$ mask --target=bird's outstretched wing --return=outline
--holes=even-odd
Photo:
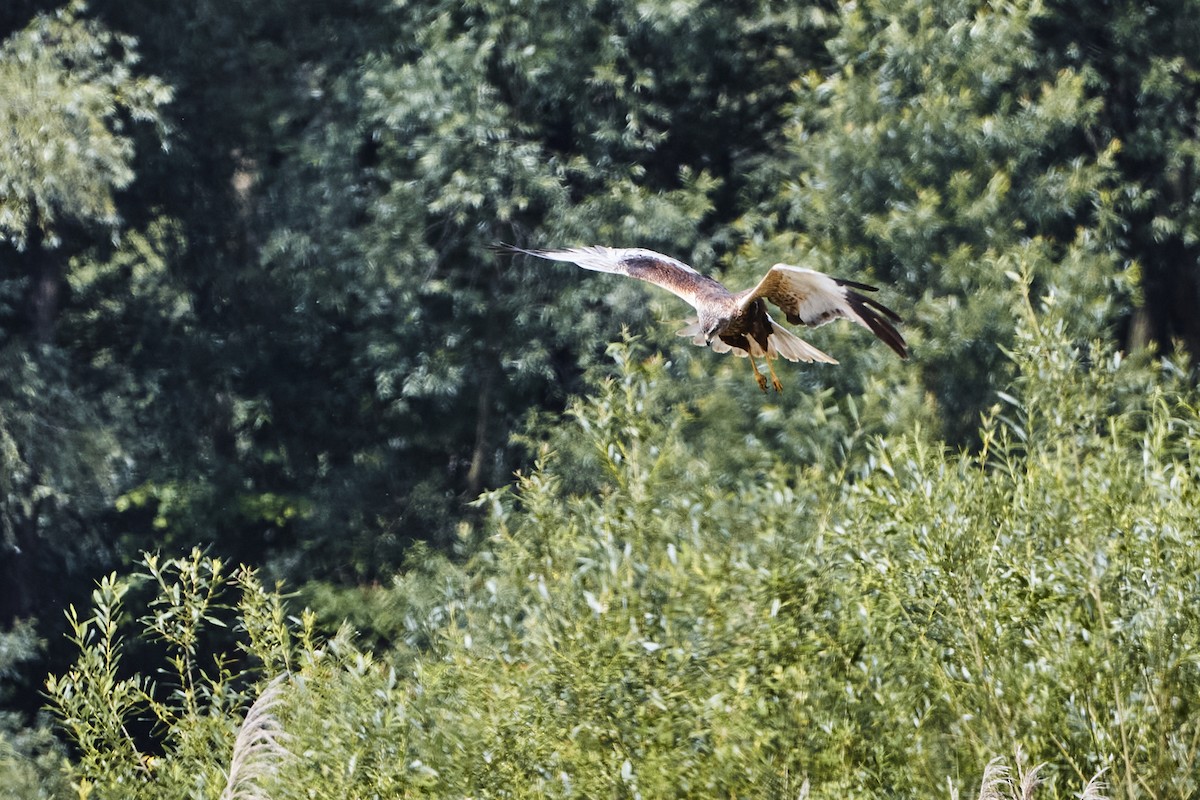
[[[548,250],[526,249],[510,245],[498,245],[499,250],[520,253],[546,259],[571,263],[590,270],[624,275],[642,280],[667,290],[696,307],[700,295],[717,292],[728,297],[729,292],[716,280],[699,273],[691,267],[676,259],[644,248],[616,248],[593,246]]]
[[[840,318],[852,321],[871,331],[903,358],[907,358],[907,344],[891,322],[901,322],[899,315],[873,299],[860,293],[877,291],[876,287],[832,277],[809,269],[777,263],[762,279],[756,287],[739,297],[742,307],[747,307],[758,298],[763,298],[780,308],[784,312],[789,323],[815,327]]]

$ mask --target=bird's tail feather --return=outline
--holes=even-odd
[[[837,364],[836,360],[784,328],[772,322],[772,332],[768,338],[768,345],[765,353],[753,337],[746,337],[751,349],[750,351],[730,345],[718,337],[707,343],[698,321],[694,320],[689,325],[677,331],[677,335],[691,338],[692,343],[698,346],[709,345],[717,354],[730,352],[739,357],[755,356],[772,358],[778,356],[794,362],[802,361],[808,363],[815,362]]]
[[[768,338],[768,356],[777,355],[794,362],[801,361],[808,363],[816,362],[832,364],[838,364],[837,360],[785,329],[774,323],[772,332]]]

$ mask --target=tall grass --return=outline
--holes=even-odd
[[[249,708],[234,740],[225,787],[220,796],[220,800],[270,800],[271,795],[264,790],[263,784],[278,774],[280,763],[291,755],[284,744],[286,735],[274,712],[277,706],[281,703],[285,676],[281,675],[272,681]]]

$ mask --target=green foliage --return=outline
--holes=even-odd
[[[267,328],[279,331],[280,355],[246,372],[263,375],[299,361],[287,379],[235,390],[260,392],[252,401],[261,412],[254,451],[270,448],[279,460],[261,474],[280,491],[279,473],[316,494],[313,517],[296,525],[352,574],[378,577],[378,564],[396,565],[408,533],[450,544],[463,501],[507,480],[523,455],[508,436],[531,407],[560,408],[583,366],[596,362],[623,323],[651,326],[639,287],[587,286],[524,260],[498,259],[488,245],[538,235],[569,240],[620,240],[710,254],[701,232],[718,229],[749,164],[774,140],[789,78],[820,49],[815,36],[829,23],[820,13],[755,3],[743,8],[701,3],[683,18],[672,4],[622,3],[562,8],[555,4],[478,2],[414,6],[372,20],[386,46],[341,54],[345,67],[315,76],[323,101],[277,170],[263,171],[250,199],[259,209],[262,295],[291,297]],[[331,401],[360,422],[350,430],[326,425]],[[372,38],[357,30],[346,38],[357,45]]]
[[[788,133],[790,150],[762,176],[778,194],[739,223],[753,238],[742,259],[749,265],[799,259],[836,274],[859,276],[871,269],[903,295],[921,300],[903,314],[917,325],[909,328],[923,385],[938,400],[938,415],[954,441],[966,437],[1008,372],[996,344],[1009,343],[1014,330],[1004,288],[1010,271],[1059,288],[1061,301],[1071,303],[1083,336],[1102,332],[1120,295],[1121,268],[1112,246],[1120,233],[1112,191],[1120,141],[1103,139],[1090,148],[1078,148],[1079,132],[1093,129],[1103,103],[1089,94],[1084,76],[1067,68],[1052,73],[1041,68],[1036,26],[1045,12],[1039,3],[914,2],[890,1],[858,3],[841,17],[841,27],[829,43],[837,69],[807,76],[800,87]]]
[[[1103,199],[1102,210],[1116,228],[1113,245],[1121,257],[1137,267],[1142,300],[1125,333],[1130,346],[1153,344],[1168,353],[1181,341],[1193,354],[1200,345],[1200,328],[1189,310],[1197,294],[1198,221],[1195,202],[1198,180],[1194,132],[1200,79],[1192,59],[1200,13],[1194,3],[1177,0],[1155,5],[1115,4],[1098,10],[1093,4],[1054,0],[1038,26],[1048,69],[1073,71],[1085,80],[1089,95],[1103,101],[1091,137],[1120,140],[1117,181]]]
[[[262,679],[258,690],[272,693],[251,719],[253,730],[242,730],[241,707],[250,705],[256,676],[289,669],[296,649],[314,650],[310,617],[292,624],[284,620],[280,597],[265,590],[252,571],[242,568],[230,576],[222,563],[194,551],[187,558],[163,559],[146,554],[142,573],[129,578],[105,577],[93,593],[91,614],[82,617],[73,606],[67,614],[77,658],[70,671],[47,680],[46,691],[52,708],[79,751],[73,779],[81,797],[215,797],[225,787],[248,779],[234,780],[238,761],[261,759],[262,739],[275,727],[270,712],[276,692]],[[136,621],[139,640],[154,644],[162,665],[149,674],[136,672],[126,666],[131,647],[121,628],[130,624],[125,608],[126,599],[149,588],[145,614]],[[227,630],[237,635],[237,650],[212,647],[214,634]]]
[[[144,549],[181,553],[199,545],[278,575],[301,576],[314,611],[294,620],[278,592],[210,557],[146,557],[140,577],[102,579],[88,611],[68,615],[77,662],[49,682],[51,701],[78,752],[68,781],[44,732],[5,720],[0,775],[24,793],[130,796],[919,796],[999,786],[993,759],[1021,744],[1062,797],[1103,767],[1124,797],[1191,796],[1197,767],[1195,392],[1173,364],[1119,356],[1108,344],[1136,296],[1148,309],[1127,322],[1129,342],[1189,339],[1196,243],[1193,5],[871,0],[856,3],[687,0],[401,2],[294,0],[195,5],[123,0],[36,14],[45,4],[21,0],[3,11],[1,119],[15,134],[0,145],[0,233],[11,267],[0,280],[0,611],[10,616],[53,608],[60,593]],[[880,298],[903,314],[915,358],[903,364],[849,325],[812,332],[840,367],[786,367],[784,395],[759,395],[740,361],[688,348],[669,334],[683,307],[635,282],[495,256],[494,241],[651,245],[743,286],[777,260],[885,285]],[[167,98],[175,130],[169,152],[137,139],[162,140]],[[320,640],[316,622],[362,629]]]
[[[588,494],[564,495],[557,474],[572,475],[572,464],[545,467],[521,483],[515,505],[501,504],[494,562],[502,572],[491,592],[499,601],[513,585],[522,593],[509,641],[499,649],[524,653],[501,683],[527,686],[523,700],[496,713],[495,730],[514,712],[533,730],[550,729],[545,742],[522,753],[520,763],[577,765],[565,772],[583,795],[638,789],[645,794],[752,794],[784,775],[807,777],[816,794],[928,795],[952,776],[976,774],[992,755],[1022,742],[1036,758],[1049,760],[1058,791],[1105,768],[1132,794],[1187,796],[1195,764],[1188,745],[1196,731],[1189,643],[1200,631],[1185,599],[1197,564],[1161,540],[1197,514],[1194,493],[1163,495],[1195,470],[1185,432],[1197,424],[1192,404],[1177,388],[1114,361],[1089,372],[1061,336],[1030,332],[1031,344],[1016,360],[1041,390],[1019,401],[1030,416],[1056,420],[1038,429],[1036,456],[1011,428],[985,427],[986,454],[954,457],[919,435],[878,440],[863,453],[850,477],[782,466],[733,492],[720,489],[682,446],[673,412],[647,401],[644,365],[622,355],[624,377],[578,409],[582,428],[609,478]],[[1099,425],[1111,403],[1135,385],[1162,399],[1110,426]],[[1175,431],[1178,443],[1144,455],[1147,427]],[[1115,499],[1107,477],[1125,464],[1125,491]],[[466,646],[480,646],[468,611]],[[1132,630],[1134,620],[1155,620],[1156,631]],[[464,649],[461,669],[481,658]]]
[[[45,725],[23,726],[18,716],[10,712],[0,712],[0,786],[4,787],[5,797],[27,800],[66,796],[67,783],[65,779],[66,758],[52,731]],[[8,701],[14,684],[23,689],[18,682],[21,676],[20,663],[34,660],[41,647],[31,624],[19,623],[10,630],[0,632],[0,701]]]
[[[50,248],[58,245],[60,221],[98,225],[115,232],[120,223],[113,192],[127,186],[135,177],[131,165],[135,143],[125,128],[133,121],[161,124],[160,107],[170,99],[170,89],[159,80],[132,74],[138,57],[133,39],[113,33],[96,22],[79,18],[87,5],[77,0],[56,13],[40,15],[24,30],[0,44],[0,82],[6,87],[4,104],[0,108],[0,126],[7,132],[0,144],[0,240],[24,249],[35,229],[39,242]]]
[[[465,503],[527,464],[530,451],[512,436],[529,414],[558,415],[625,326],[673,350],[680,395],[719,457],[735,439],[739,458],[823,460],[837,470],[854,441],[915,422],[964,442],[1009,372],[999,349],[1014,337],[1007,272],[1050,286],[1093,336],[1124,311],[1138,256],[1130,232],[1153,189],[1131,192],[1131,153],[1153,149],[1149,127],[1136,143],[1116,127],[1100,86],[1102,59],[1048,53],[1074,15],[1053,4],[888,1],[856,3],[592,2],[563,7],[540,0],[406,3],[263,2],[236,8],[99,0],[38,16],[6,46],[17,86],[49,82],[35,116],[80,159],[41,163],[22,120],[9,150],[24,184],[66,188],[44,203],[70,248],[28,239],[21,277],[0,277],[0,343],[54,342],[63,392],[105,397],[94,422],[121,465],[91,503],[66,503],[74,526],[116,543],[108,565],[145,547],[206,545],[284,575],[352,582],[386,580],[415,539],[453,548]],[[497,256],[486,248],[498,240],[543,244],[598,242],[655,246],[743,286],[777,260],[886,284],[882,298],[903,313],[916,358],[903,368],[854,329],[813,333],[843,364],[839,369],[789,369],[786,396],[764,400],[731,379],[745,365],[680,346],[669,325],[686,314],[676,299],[628,281]],[[1148,56],[1163,29],[1134,27],[1135,13],[1109,15],[1133,65],[1149,60],[1144,84],[1158,111],[1188,97],[1186,65]],[[86,559],[42,527],[24,543],[51,565]],[[1186,196],[1187,148],[1178,135],[1166,146]],[[162,135],[166,107],[175,127],[169,152],[135,143]],[[1163,232],[1188,206],[1180,199],[1155,215]],[[22,211],[10,226],[34,235],[40,223]],[[33,464],[56,490],[54,464]],[[801,424],[814,415],[830,423],[817,433]],[[58,303],[37,300],[41,279]]]
[[[280,755],[258,785],[271,797],[319,795],[528,796],[920,796],[999,784],[994,757],[1021,748],[1041,769],[1048,796],[1068,796],[1103,769],[1117,797],[1175,797],[1196,792],[1200,624],[1195,608],[1198,398],[1166,365],[1135,365],[1099,345],[1071,342],[1051,293],[1033,301],[1018,284],[1014,293],[1027,308],[1011,354],[1018,377],[980,426],[981,451],[956,454],[922,431],[857,440],[840,470],[777,462],[741,481],[720,481],[695,448],[685,407],[659,401],[665,364],[628,344],[612,348],[617,370],[570,410],[578,448],[549,453],[514,488],[485,495],[486,536],[462,566],[424,556],[368,607],[388,617],[398,646],[372,656],[342,634],[326,644],[285,614],[280,599],[242,572],[237,628],[246,632],[245,653],[269,675],[281,675],[277,741],[298,759]],[[197,555],[169,566],[146,560],[159,590],[142,625],[169,648],[169,701],[144,677],[122,677],[114,612],[120,581],[101,584],[95,616],[72,624],[83,656],[72,674],[49,685],[84,754],[79,770],[101,798],[114,775],[163,790],[180,774],[215,789],[244,696],[194,666],[194,632],[219,606],[223,570]],[[150,712],[161,755],[147,761],[118,725]]]
[[[6,87],[0,122],[6,133],[0,145],[0,245],[6,266],[0,277],[0,548],[0,614],[5,620],[34,613],[49,594],[61,598],[70,575],[93,572],[107,549],[97,535],[95,519],[108,511],[125,471],[130,450],[125,445],[130,375],[91,347],[105,335],[91,327],[67,348],[55,348],[61,312],[71,279],[69,257],[90,242],[116,240],[122,227],[117,194],[133,182],[137,128],[150,126],[160,138],[165,132],[160,112],[171,92],[159,79],[138,75],[136,42],[85,16],[85,4],[75,1],[55,13],[43,13],[0,43],[0,81]]]
[[[0,564],[0,593],[7,614],[26,616],[35,613],[46,596],[61,597],[75,576],[90,576],[110,547],[87,520],[106,511],[116,494],[123,471],[125,453],[114,418],[125,399],[98,386],[74,384],[70,364],[60,351],[47,351],[36,355],[16,345],[0,347],[0,545],[4,552]]]

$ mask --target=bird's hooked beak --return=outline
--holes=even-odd
[[[711,345],[712,342],[724,328],[727,321],[718,319],[704,332],[706,344]]]

